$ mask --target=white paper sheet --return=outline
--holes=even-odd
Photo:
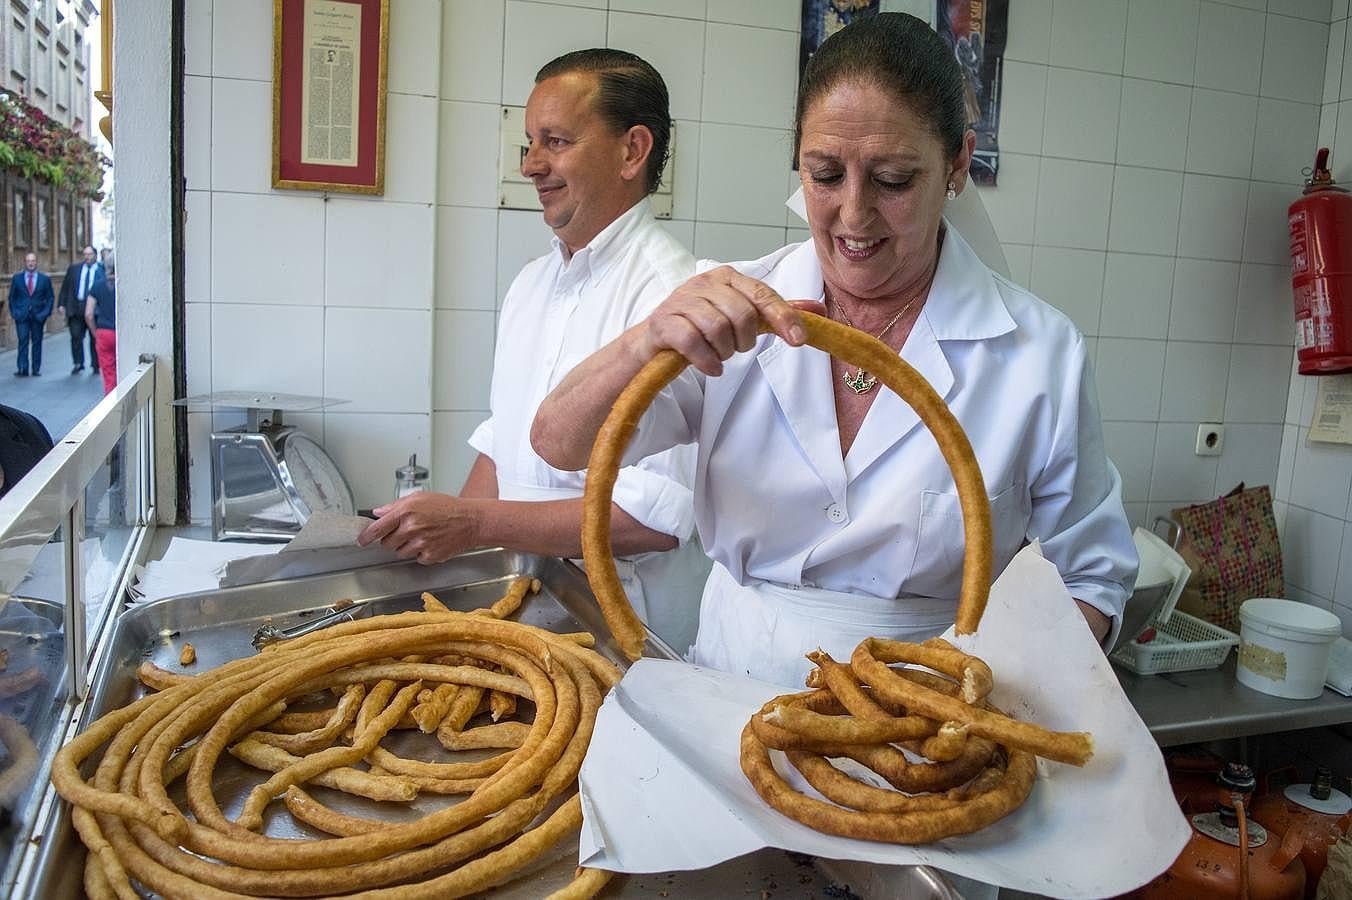
[[[1326,442],[1352,445],[1352,374],[1319,377],[1308,438],[1312,442]]]
[[[132,603],[143,603],[162,598],[232,586],[384,563],[397,559],[396,555],[379,546],[361,548],[356,545],[356,537],[371,519],[320,512],[313,515],[301,531],[288,543],[216,542],[173,537],[160,560],[150,561],[140,570],[131,590]]]
[[[271,557],[234,560],[226,564],[221,575],[220,586],[224,587],[290,578],[382,564],[399,560],[398,555],[377,543],[364,547],[357,546],[356,538],[372,519],[320,512],[312,515],[299,533],[278,553]]]
[[[283,547],[280,543],[215,542],[174,536],[159,559],[150,561],[138,568],[137,576],[130,590],[132,604],[149,602],[167,597],[218,589],[225,566],[234,560],[274,555]]]
[[[585,819],[581,839],[580,863],[621,872],[652,872],[703,868],[768,845],[824,857],[894,864],[928,864],[985,882],[1053,896],[1090,898],[1122,893],[1147,882],[1172,864],[1191,832],[1171,792],[1161,754],[1123,692],[1054,567],[1032,546],[1019,553],[995,584],[978,634],[951,640],[989,662],[997,678],[991,701],[1021,718],[1058,730],[1092,732],[1097,752],[1083,769],[1039,759],[1037,784],[1023,807],[983,831],[925,846],[907,847],[823,835],[781,815],[762,802],[739,768],[739,733],[754,711],[785,688],[677,662],[639,660],[605,701],[580,778]],[[806,785],[776,752],[779,769],[801,790]]]
[[[173,564],[193,565],[210,570],[219,570],[225,563],[237,559],[277,553],[285,546],[284,542],[257,543],[251,542],[201,540],[173,536],[158,561]]]
[[[299,532],[287,543],[282,552],[289,553],[320,549],[353,549],[357,547],[357,539],[363,530],[375,520],[360,516],[348,516],[326,512],[313,513]]]

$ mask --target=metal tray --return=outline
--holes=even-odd
[[[134,671],[145,658],[176,672],[182,642],[191,641],[197,650],[196,672],[255,652],[249,641],[266,619],[281,629],[308,621],[344,598],[368,605],[374,614],[421,608],[420,592],[430,591],[451,608],[472,609],[496,600],[509,578],[524,573],[541,579],[542,590],[524,602],[518,620],[562,632],[587,630],[598,636],[597,650],[624,669],[628,663],[609,635],[584,574],[569,562],[505,550],[487,550],[464,555],[434,567],[400,563],[168,598],[128,609],[116,620],[95,673],[83,724],[144,694]],[[832,897],[913,897],[919,900],[961,900],[943,874],[927,866],[887,867],[822,861],[766,848],[701,871],[634,875],[614,880],[603,895],[612,898],[768,896],[781,900]],[[26,897],[60,900],[80,897],[84,849],[72,827],[64,802],[38,848],[36,871],[21,893]],[[523,900],[545,896],[571,880],[577,859],[576,840],[562,841],[528,870],[492,893],[493,900]],[[236,811],[248,787],[262,778],[224,755],[218,769],[218,796],[229,815]],[[316,788],[315,796],[358,815],[372,815],[376,804]],[[670,647],[649,632],[644,656],[677,659]],[[268,819],[269,833],[280,835],[289,815]],[[404,755],[416,754],[392,741],[387,746]]]
[[[312,620],[339,601],[350,599],[375,615],[422,609],[421,592],[430,591],[451,609],[468,610],[486,606],[501,596],[512,577],[528,574],[542,581],[542,591],[527,597],[514,619],[557,632],[589,631],[597,637],[596,650],[624,669],[629,664],[608,631],[582,571],[571,562],[504,550],[486,550],[463,555],[435,567],[404,562],[166,598],[128,609],[116,621],[92,685],[83,725],[144,695],[135,671],[145,659],[170,670],[196,673],[257,652],[250,643],[257,629],[267,621],[282,630]],[[64,805],[57,822],[43,840],[36,876],[26,892],[35,898],[81,897],[82,849]],[[495,896],[536,896],[549,883],[566,884],[576,863],[577,843],[564,841],[537,866],[534,873]],[[456,799],[421,795],[404,810],[316,787],[314,796],[344,812],[367,816],[382,814],[401,819],[415,818]],[[251,787],[263,780],[260,773],[224,755],[216,770],[217,795],[227,816],[235,815]],[[400,755],[436,759],[435,739],[412,733],[396,733],[385,745]],[[270,806],[264,830],[274,837],[320,837],[320,833],[298,825],[275,803]],[[678,658],[668,645],[649,632],[643,655],[658,658]],[[179,665],[179,653],[184,642],[193,643],[198,661],[187,669]]]

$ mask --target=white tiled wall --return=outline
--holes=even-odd
[[[185,96],[188,196],[189,379],[196,391],[246,386],[330,394],[353,401],[322,417],[318,426],[366,505],[386,499],[393,468],[415,450],[430,457],[437,487],[456,490],[474,457],[463,441],[484,416],[497,308],[519,266],[548,248],[549,232],[536,213],[496,209],[498,106],[524,102],[538,66],[563,50],[601,44],[633,49],[658,64],[670,86],[677,130],[673,232],[699,255],[743,259],[806,236],[781,205],[794,182],[788,159],[797,56],[797,3],[780,0],[579,0],[575,2],[394,0],[392,10],[386,197],[373,199],[273,191],[267,186],[271,61],[269,0],[189,0]],[[1275,483],[1286,448],[1290,340],[1284,213],[1319,128],[1332,137],[1339,124],[1318,106],[1326,78],[1341,86],[1344,20],[1333,28],[1339,64],[1324,66],[1330,3],[1306,0],[1230,3],[1189,0],[1022,0],[1011,5],[1002,112],[1000,186],[982,191],[1015,276],[1067,312],[1089,337],[1096,354],[1109,449],[1123,470],[1129,512],[1136,521],[1246,481]],[[1222,458],[1192,454],[1198,421],[1226,421],[1231,429]],[[883,7],[930,14],[929,0],[884,0]],[[195,460],[211,423],[199,413],[192,427]],[[194,468],[194,515],[206,516],[201,474]]]
[[[415,450],[431,461],[436,487],[457,490],[474,458],[463,441],[486,414],[497,310],[512,278],[526,261],[548,250],[550,234],[537,213],[497,209],[499,106],[525,103],[538,66],[565,50],[607,45],[633,50],[656,64],[668,83],[677,130],[673,234],[703,255],[724,258],[754,257],[802,237],[782,206],[790,185],[790,131],[798,55],[797,5],[777,0],[710,3],[705,0],[581,0],[554,3],[528,0],[395,0],[391,5],[385,195],[380,199],[271,190],[271,82],[271,0],[188,0],[185,99],[187,226],[188,372],[192,391],[257,388],[332,396],[350,401],[315,420],[365,507],[387,499],[393,469]],[[191,419],[193,515],[199,522],[209,514],[204,466],[211,415]],[[889,0],[885,7],[924,12],[931,4],[921,0]]]
[[[1288,595],[1331,609],[1343,620],[1345,636],[1352,636],[1352,447],[1308,442],[1318,378],[1295,375],[1295,360],[1289,352],[1283,359],[1291,372],[1276,489],[1279,519],[1282,529]],[[1326,65],[1323,70],[1318,130],[1320,144],[1332,147],[1332,169],[1336,181],[1352,181],[1352,57],[1346,39],[1348,32],[1348,2],[1333,2]],[[1289,275],[1286,267],[1257,266],[1241,274],[1240,325],[1243,341],[1255,331],[1280,324],[1290,327],[1290,305],[1269,323],[1265,322],[1266,312],[1256,308],[1255,297],[1266,283],[1286,285]],[[1327,0],[1301,2],[1284,0],[1282,6],[1311,7],[1320,12],[1331,5]],[[1293,145],[1285,152],[1302,165],[1310,166],[1312,144],[1301,158]],[[1294,31],[1286,39],[1294,44],[1302,32]],[[1286,96],[1295,96],[1295,89],[1283,84]],[[1282,360],[1272,358],[1264,364],[1275,368]]]
[[[187,364],[190,393],[254,388],[337,397],[351,401],[326,414],[292,418],[325,442],[353,483],[359,505],[368,506],[387,500],[394,468],[414,452],[431,459],[433,301],[436,266],[440,29],[441,0],[400,0],[392,4],[386,150],[386,194],[380,199],[271,190],[271,40],[272,4],[266,0],[190,0],[187,11],[185,113]],[[220,413],[193,412],[189,417],[193,519],[200,522],[210,516],[206,449],[210,428],[230,425]]]
[[[1097,376],[1108,449],[1122,472],[1127,513],[1139,525],[1182,504],[1208,499],[1239,482],[1277,484],[1292,354],[1285,212],[1317,138],[1330,8],[1328,2],[1216,2],[1192,0],[1043,0],[1011,4],[1000,138],[1002,153],[999,186],[981,191],[1017,278],[1024,259],[1030,287],[1069,315],[1097,344]],[[1199,423],[1224,422],[1228,433],[1221,457],[1199,457],[1193,452]]]

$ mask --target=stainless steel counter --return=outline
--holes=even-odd
[[[211,665],[254,652],[247,641],[263,617],[275,617],[280,627],[304,620],[305,615],[344,597],[372,604],[379,612],[419,607],[418,593],[430,588],[454,608],[472,609],[499,596],[503,579],[521,571],[541,577],[546,589],[523,604],[523,620],[559,631],[589,630],[602,635],[606,629],[580,571],[564,562],[505,551],[479,551],[432,568],[400,563],[198,594],[146,603],[123,613],[109,637],[90,695],[88,717],[131,700],[142,691],[133,673],[143,658],[177,670],[178,639],[193,638],[201,665]],[[617,898],[687,897],[813,898],[826,897],[961,899],[941,873],[924,866],[880,866],[815,859],[774,849],[764,849],[700,871],[658,873],[617,878],[604,895]],[[12,895],[18,897],[78,897],[82,851],[63,803],[31,854],[30,874]],[[527,873],[492,893],[502,900],[525,900],[560,890],[571,878],[577,861],[577,841],[562,841]],[[671,650],[651,636],[647,656],[672,657]],[[598,648],[620,662],[609,641],[601,640]],[[158,540],[151,553],[162,554],[165,540]],[[228,771],[233,763],[226,759],[221,769]]]
[[[1114,669],[1127,696],[1161,747],[1211,740],[1234,738],[1352,722],[1352,698],[1344,697],[1326,688],[1319,697],[1311,700],[1289,700],[1258,692],[1238,683],[1235,677],[1235,653],[1220,668],[1209,670],[1142,676],[1114,664]]]
[[[936,870],[923,866],[894,866],[813,858],[768,847],[702,870],[624,875],[615,877],[600,895],[607,900],[647,900],[651,898],[736,898],[740,900],[821,900],[825,898],[853,898],[857,900],[887,900],[894,897],[915,900],[963,900],[962,895]],[[573,875],[576,853],[575,846],[571,855],[557,851],[545,864],[484,896],[486,900],[534,900],[566,887]]]

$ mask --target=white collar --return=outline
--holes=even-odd
[[[834,498],[844,500],[846,485],[921,423],[913,408],[892,391],[883,391],[875,400],[845,460],[840,459],[838,430],[834,426],[823,429],[811,410],[832,409],[832,380],[825,356],[794,364],[788,363],[788,345],[772,339],[756,357],[801,448]],[[1014,330],[1016,326],[1003,302],[995,279],[955,228],[948,226],[930,294],[900,353],[943,399],[948,397],[956,381],[942,341],[990,339]],[[812,240],[762,261],[766,267],[753,267],[747,274],[763,279],[773,270],[773,286],[790,299],[822,295],[823,278]]]
[[[978,340],[996,337],[1014,331],[1016,325],[1003,301],[995,277],[957,230],[945,221],[946,232],[929,295],[921,312],[936,340]],[[824,282],[814,242],[810,239],[782,256],[775,256],[773,267],[783,266],[782,275],[787,285],[816,285],[814,297],[823,297]],[[752,272],[752,277],[764,277],[765,273]]]
[[[994,276],[956,229],[945,222],[946,232],[930,294],[921,313],[927,317],[936,340],[978,340],[996,337],[1013,331],[1016,325],[1004,303]]]
[[[585,246],[569,257],[566,245],[555,235],[550,242],[561,263],[563,272],[570,282],[588,277],[600,278],[628,246],[631,237],[650,216],[650,200],[646,196],[604,228]]]

